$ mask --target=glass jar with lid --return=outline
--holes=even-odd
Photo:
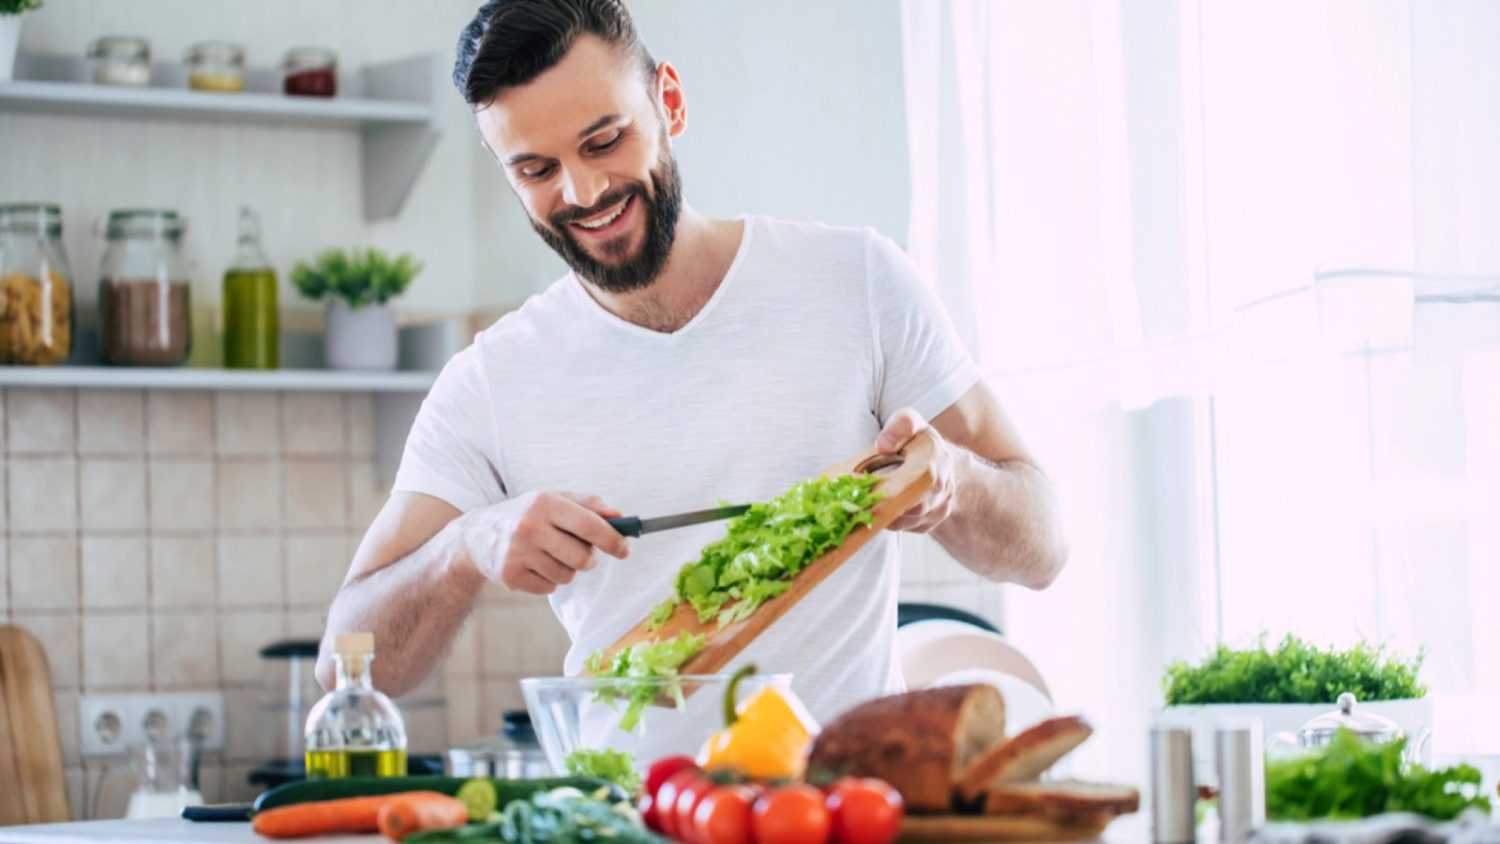
[[[335,97],[337,88],[337,54],[330,49],[318,47],[299,47],[288,51],[283,63],[284,78],[283,89],[288,96]]]
[[[100,338],[104,361],[119,365],[154,366],[181,364],[188,356],[191,340],[190,289],[188,266],[181,247],[185,224],[176,211],[156,209],[123,209],[110,212],[106,229],[106,245],[100,273],[99,300]]]
[[[189,87],[195,90],[225,93],[238,93],[245,89],[245,48],[237,44],[219,41],[195,43],[187,52],[185,60],[187,66]]]
[[[92,66],[92,77],[95,84],[141,87],[148,85],[150,80],[151,58],[149,42],[145,38],[133,36],[104,36],[95,40],[88,49],[87,56]]]
[[[35,203],[0,205],[0,364],[61,364],[69,357],[73,333],[73,314],[71,276],[61,240],[61,213],[58,205]]]

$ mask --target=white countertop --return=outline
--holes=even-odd
[[[188,842],[192,844],[217,844],[221,842],[264,842],[269,840],[254,834],[248,822],[190,822],[176,817],[138,820],[110,820],[0,827],[0,844],[91,844],[102,841],[119,842],[123,844],[154,844],[158,842]],[[367,844],[386,840],[381,836],[372,834],[351,836],[324,836],[314,839],[320,844]]]

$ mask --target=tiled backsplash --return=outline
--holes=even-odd
[[[373,462],[374,402],[366,394],[9,389],[0,398],[5,452],[0,554],[0,614],[37,635],[49,657],[74,816],[120,816],[132,784],[122,760],[81,760],[77,696],[94,692],[221,689],[226,707],[226,749],[206,757],[201,773],[206,800],[233,800],[252,796],[245,776],[264,756],[263,742],[275,725],[258,711],[268,667],[257,655],[262,646],[278,638],[319,636],[325,612],[364,530],[385,499]],[[522,707],[518,677],[559,672],[569,642],[545,602],[489,587],[439,670],[404,702],[413,752],[436,752],[499,730],[503,710]],[[978,581],[925,543],[904,537],[902,598],[956,605],[995,618],[1001,589]]]

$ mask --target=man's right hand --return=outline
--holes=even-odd
[[[578,572],[592,569],[597,563],[595,549],[622,560],[629,555],[626,539],[604,520],[622,515],[597,497],[568,493],[533,492],[464,514],[458,521],[466,550],[480,574],[515,591],[546,595],[571,582]]]

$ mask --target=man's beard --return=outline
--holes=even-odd
[[[675,239],[676,227],[681,209],[681,184],[675,159],[664,141],[658,164],[650,173],[654,196],[648,195],[643,184],[638,182],[609,192],[589,209],[572,208],[557,212],[549,218],[550,228],[531,217],[532,228],[581,278],[608,292],[621,293],[648,287],[662,270]],[[595,215],[600,211],[632,196],[645,216],[645,235],[638,254],[623,263],[611,264],[598,261],[574,238],[569,223]],[[604,245],[606,253],[625,248],[630,233]]]

